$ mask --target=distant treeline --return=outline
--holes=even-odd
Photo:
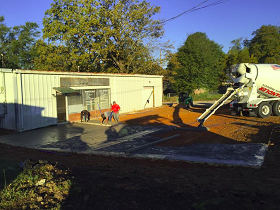
[[[239,38],[232,41],[232,46],[227,53],[224,53],[221,46],[213,41],[209,40],[205,33],[198,32],[188,36],[183,46],[180,47],[176,53],[170,54],[166,72],[166,78],[170,86],[178,92],[184,91],[193,92],[193,90],[201,88],[212,89],[216,89],[222,82],[227,80],[227,74],[229,69],[233,64],[244,63],[267,63],[280,64],[280,29],[278,26],[264,25],[252,33],[252,38],[251,40]]]

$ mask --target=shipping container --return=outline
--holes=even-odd
[[[91,114],[91,118],[100,117],[100,111],[102,112],[110,109],[112,101],[116,101],[121,107],[120,114],[154,107],[158,107],[162,105],[162,76],[156,75],[91,73],[68,72],[24,70],[0,69],[0,128],[9,129],[20,131],[24,131],[56,124],[59,123],[76,121],[80,120],[80,112],[87,109]]]

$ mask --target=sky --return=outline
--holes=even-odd
[[[223,47],[224,52],[228,51],[231,45],[231,41],[238,38],[252,38],[252,33],[263,25],[275,25],[280,26],[280,14],[279,10],[280,6],[280,0],[224,0],[224,3],[183,15],[171,21],[166,22],[164,26],[165,33],[161,40],[164,42],[169,40],[174,46],[174,52],[183,45],[188,35],[197,32],[205,32],[209,39],[214,41]],[[6,25],[10,27],[17,25],[21,25],[28,21],[37,23],[42,30],[42,21],[46,10],[49,9],[53,0],[0,0],[0,16],[4,16]],[[175,16],[189,9],[203,1],[204,0],[147,0],[154,6],[161,6],[161,12],[154,17],[161,20],[165,20]],[[218,0],[209,0],[208,3],[212,3]]]

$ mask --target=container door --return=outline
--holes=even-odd
[[[57,115],[58,123],[63,122],[67,121],[66,120],[66,107],[65,96],[63,95],[57,95],[56,100],[57,98]]]
[[[154,107],[154,87],[152,86],[145,86],[144,89],[143,93],[144,97],[144,108],[150,108]]]

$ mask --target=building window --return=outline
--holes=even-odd
[[[92,90],[82,90],[83,102],[84,107],[89,111],[98,110],[99,108],[102,109],[106,109],[110,108],[110,90],[108,89],[96,89]]]
[[[106,109],[110,108],[110,89],[91,89],[87,90],[80,90],[80,95],[69,95],[68,98],[68,108],[69,114],[76,113],[78,113],[85,109],[89,111],[97,110],[102,109]]]
[[[68,96],[68,105],[77,105],[82,104],[82,96],[80,95],[70,95],[72,96]]]
[[[68,110],[69,114],[76,113],[77,113],[81,112],[84,108],[83,109],[83,104],[82,95],[71,95],[69,96],[68,97]]]

